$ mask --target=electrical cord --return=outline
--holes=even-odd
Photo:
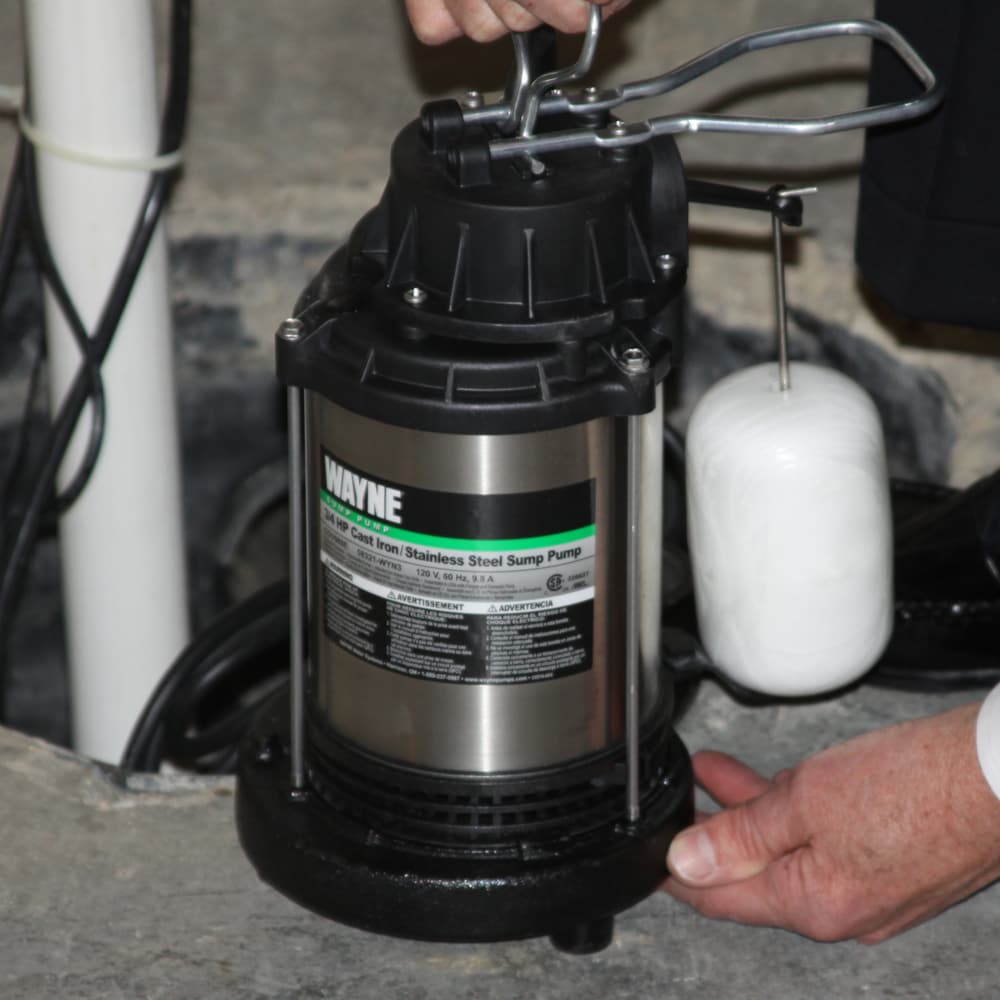
[[[284,678],[288,660],[279,652],[270,662],[274,683],[262,682],[260,673],[243,669],[279,645],[287,649],[288,623],[288,585],[286,580],[269,586],[222,613],[185,648],[164,674],[139,717],[122,754],[121,766],[129,770],[156,771],[171,749],[179,752],[177,762],[185,761],[200,770],[217,770],[223,761],[232,759],[243,729],[258,706]],[[199,702],[225,682],[237,679],[245,682],[253,675],[253,691],[243,690],[231,698],[236,709],[224,709],[210,726],[198,733],[191,732],[201,712]]]
[[[22,589],[24,579],[52,492],[57,474],[93,386],[88,364],[84,363],[77,371],[53,421],[41,450],[42,456],[12,541],[5,552],[0,581],[0,649],[4,645]],[[139,211],[109,293],[89,342],[90,350],[88,361],[99,367],[104,361],[151,240],[164,209],[178,172],[176,168],[155,173],[149,180]],[[176,0],[172,6],[170,30],[170,68],[160,132],[159,153],[169,153],[180,147],[186,123],[190,82],[191,50],[191,0]],[[4,718],[5,660],[0,657],[0,719]]]
[[[22,149],[19,144],[5,191],[4,200],[0,216],[0,302],[4,302],[23,232],[24,210],[24,198],[21,169],[22,159]],[[6,535],[8,504],[24,455],[27,441],[28,421],[33,405],[39,377],[43,352],[39,349],[31,368],[24,406],[16,437],[0,481],[0,548]]]
[[[81,356],[81,367],[89,382],[89,399],[91,406],[91,424],[85,451],[71,481],[53,502],[55,516],[60,515],[70,508],[83,492],[98,461],[103,440],[106,420],[106,400],[100,368],[94,357],[91,340],[59,272],[46,237],[38,195],[33,149],[22,140],[20,153],[27,227],[36,261],[43,278],[55,298]]]
[[[45,235],[38,198],[35,176],[33,150],[21,140],[16,155],[11,187],[16,188],[18,221],[25,222],[31,248],[40,273],[52,292],[81,355],[81,362],[90,382],[91,423],[85,451],[70,483],[50,503],[51,514],[54,518],[67,511],[83,492],[97,463],[104,435],[106,419],[106,400],[99,366],[93,361],[90,339],[58,270]],[[0,496],[0,506],[5,522],[11,515],[8,506],[25,453],[27,440],[27,425],[34,403],[45,353],[41,344],[30,374],[21,428]],[[5,277],[3,270],[5,245],[0,250],[0,301]],[[16,249],[16,239],[9,242]]]
[[[7,535],[8,519],[12,513],[9,509],[10,500],[28,449],[30,423],[40,383],[45,357],[43,345],[39,343],[29,372],[28,383],[22,408],[21,417],[2,481],[0,481],[0,552],[5,547]]]
[[[213,773],[219,770],[222,761],[234,760],[243,736],[262,704],[287,682],[288,616],[287,602],[283,602],[245,630],[233,648],[227,648],[200,670],[193,672],[188,682],[180,685],[164,717],[163,744],[165,754],[173,763],[191,770]]]
[[[19,142],[16,152],[6,188],[0,216],[0,301],[4,300],[17,253],[22,230],[24,215],[24,194],[21,182],[23,148]]]

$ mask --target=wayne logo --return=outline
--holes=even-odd
[[[358,511],[387,522],[398,524],[402,523],[401,511],[403,495],[402,491],[365,478],[343,467],[328,455],[324,455],[324,474],[326,491],[347,505]]]

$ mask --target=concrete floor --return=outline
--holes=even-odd
[[[995,887],[926,926],[878,948],[815,945],[780,932],[708,923],[664,897],[652,898],[622,918],[613,948],[591,959],[567,960],[539,941],[496,946],[431,946],[379,939],[324,922],[292,906],[258,883],[235,843],[228,782],[161,779],[125,787],[84,762],[4,731],[0,737],[0,991],[3,998],[92,997],[649,997],[986,997],[996,995],[994,929],[1000,917],[1000,895]],[[270,369],[270,335],[315,266],[381,193],[390,138],[428,97],[501,87],[510,52],[504,40],[484,52],[465,42],[429,52],[411,40],[398,2],[342,0],[203,1],[197,8],[196,71],[186,170],[169,218],[175,244],[229,247],[233,258],[186,267],[177,277],[177,294],[186,301],[224,301],[253,335],[239,363],[262,373]],[[789,298],[910,364],[937,372],[948,386],[957,434],[948,475],[965,484],[1000,464],[1000,337],[887,322],[860,292],[851,262],[860,135],[773,142],[701,135],[684,138],[681,150],[692,175],[767,186],[776,181],[820,184],[788,274]],[[769,772],[854,732],[948,706],[953,700],[865,691],[815,705],[748,709],[706,685],[681,726],[693,749],[708,744],[739,753]],[[600,80],[634,79],[661,71],[739,32],[792,21],[869,14],[870,0],[638,0],[602,43]],[[685,92],[668,106],[801,114],[851,106],[864,98],[865,45],[846,42],[745,62]],[[773,325],[767,221],[717,209],[695,209],[690,287],[695,307],[721,326],[767,330]],[[20,77],[18,4],[0,4],[0,63],[5,81]],[[182,349],[182,372],[213,364],[212,328]],[[0,135],[0,165],[10,157],[10,131]],[[766,82],[781,78],[807,85],[795,91]],[[269,246],[266,268],[251,247]]]
[[[236,842],[229,779],[147,778],[126,781],[28,738],[0,729],[0,995],[6,1000],[110,1000],[140,998],[152,1000],[296,1000],[307,997],[343,1000],[436,1000],[441,997],[507,1000],[618,1000],[728,998],[735,1000],[827,1000],[848,997],[981,1000],[996,996],[996,928],[1000,923],[1000,886],[995,886],[925,925],[877,947],[816,944],[781,931],[710,922],[658,893],[620,917],[613,946],[593,957],[571,958],[554,951],[545,939],[490,945],[439,945],[389,939],[345,928],[300,909],[259,882]],[[821,746],[900,719],[957,704],[962,698],[900,695],[867,688],[822,704],[752,708],[739,706],[713,686],[705,684],[680,727],[689,747],[732,747],[768,774]]]

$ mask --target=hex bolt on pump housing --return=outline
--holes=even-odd
[[[265,881],[320,914],[369,930],[427,940],[486,941],[546,935],[571,952],[594,951],[610,942],[614,916],[660,885],[668,842],[692,818],[693,784],[688,754],[671,728],[672,685],[659,660],[663,389],[686,271],[688,192],[670,131],[618,125],[609,115],[616,91],[568,97],[553,88],[576,77],[592,55],[601,16],[595,15],[577,67],[531,80],[527,40],[517,37],[515,85],[501,104],[434,102],[396,138],[385,195],[309,285],[277,337],[278,372],[290,399],[292,672],[290,691],[262,713],[242,749],[236,812],[242,844]]]

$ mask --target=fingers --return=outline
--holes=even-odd
[[[716,919],[726,919],[759,926],[784,926],[784,917],[781,906],[765,873],[742,882],[711,888],[698,888],[687,885],[672,877],[663,884],[662,889],[675,898],[689,905],[704,916]]]
[[[692,763],[697,783],[703,788],[722,806],[731,806],[743,803],[764,793],[770,786],[770,782],[743,763],[725,754],[715,751],[700,751],[693,756]]]
[[[443,0],[405,0],[407,14],[417,36],[424,44],[438,45],[462,35],[462,30],[445,6]]]
[[[510,30],[526,30],[540,23],[530,16],[521,5],[511,0],[406,0],[407,13],[416,35],[424,44],[437,45],[467,35],[478,42],[488,42],[500,37]],[[524,26],[514,29],[510,29],[497,13],[495,7],[506,11],[513,21]],[[514,14],[509,13],[515,7]]]
[[[663,888],[707,916],[782,927],[819,941],[854,939],[870,944],[886,940],[935,915],[1000,876],[995,834],[1000,818],[996,798],[965,777],[977,777],[971,732],[973,709],[957,711],[872,733],[825,751],[776,776],[770,784],[736,761],[721,754],[697,754],[694,767],[700,784],[722,802],[723,810],[679,834],[667,859],[672,876]]]
[[[542,21],[565,33],[578,33],[586,30],[589,20],[591,3],[586,0],[518,0]],[[596,5],[601,7],[605,19],[627,6],[630,0],[595,0]]]
[[[530,17],[521,5],[509,0],[444,0],[449,13],[465,35],[478,42],[488,42],[501,37],[511,30],[527,30],[538,23],[535,19]],[[516,29],[509,26],[508,22],[525,25]]]
[[[697,783],[724,807],[740,805],[761,795],[769,788],[769,782],[750,768],[730,756],[714,751],[703,751],[694,755],[692,762]],[[721,824],[717,821],[711,826],[707,826],[712,817],[707,814],[699,813],[696,827],[675,839],[668,855],[668,864],[676,876],[693,885],[708,877],[717,877],[719,861],[716,845],[717,837],[711,833]],[[746,878],[760,870],[758,862],[745,859],[737,869]]]
[[[779,785],[769,785],[758,775],[729,758],[714,754],[712,759],[700,761],[698,767],[720,795],[735,797],[737,803],[682,832],[673,841],[667,854],[667,865],[672,875],[680,882],[692,888],[717,887],[753,878],[766,870],[768,866],[808,842],[808,832],[801,827],[791,801],[789,781]],[[753,798],[745,798],[764,781],[767,790]]]
[[[501,23],[504,32],[521,32],[530,30],[543,23],[543,18],[535,9],[533,4],[524,0],[487,0],[493,12]]]
[[[782,927],[818,941],[837,941],[856,936],[872,928],[857,925],[851,914],[839,912],[834,901],[810,889],[816,887],[814,867],[811,847],[800,847],[783,856],[758,874],[743,881],[718,886],[700,887],[687,885],[670,878],[661,888],[707,917],[763,926]]]
[[[525,5],[543,21],[563,33],[576,33],[584,31],[587,27],[592,5],[586,0],[550,0],[524,0]],[[600,5],[606,6],[606,1]]]
[[[573,33],[584,31],[587,27],[591,5],[587,0],[406,0],[407,13],[417,35],[426,44],[440,44],[465,34],[479,42],[492,41],[511,31],[521,32],[529,30],[544,22],[563,32]],[[628,5],[631,0],[596,0],[606,17]]]
[[[538,26],[542,21],[528,9],[529,4],[511,0],[406,0],[407,12],[417,36],[427,44],[439,44],[464,35],[478,42],[492,41],[512,31],[526,31]],[[575,4],[581,0],[571,0]]]

